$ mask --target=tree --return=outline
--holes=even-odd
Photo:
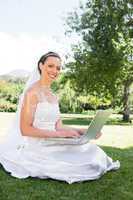
[[[70,13],[67,19],[67,23],[69,27],[66,33],[73,33],[74,31],[81,36],[82,40],[78,45],[73,46],[74,59],[75,61],[67,64],[67,66],[70,70],[69,71],[69,76],[73,80],[74,88],[83,92],[95,94],[99,95],[99,97],[106,96],[112,97],[112,104],[115,105],[116,100],[120,94],[117,92],[123,90],[122,94],[123,94],[122,100],[123,106],[123,119],[127,121],[129,120],[129,104],[128,106],[129,90],[130,86],[133,81],[133,45],[132,36],[133,36],[131,27],[132,23],[132,9],[133,3],[129,0],[88,0],[85,5],[80,6],[79,13],[77,10],[72,13]]]

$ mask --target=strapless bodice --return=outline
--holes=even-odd
[[[33,126],[38,128],[43,129],[55,130],[55,125],[60,116],[59,104],[57,103],[51,103],[46,100],[42,101],[44,102],[39,102],[37,105],[37,106],[34,116]]]

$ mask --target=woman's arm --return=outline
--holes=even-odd
[[[66,126],[63,124],[61,119],[59,119],[56,124],[56,130],[67,130],[76,131],[80,134],[82,135],[83,134],[88,130],[86,129],[81,128],[83,129],[79,128],[81,129],[78,128],[73,128]]]
[[[47,130],[36,128],[33,125],[34,116],[36,109],[36,108],[38,101],[36,96],[34,92],[35,91],[29,90],[26,94],[24,98],[23,104],[21,109],[20,118],[20,129],[23,136],[34,137],[44,138],[53,137],[68,137],[79,136],[79,134],[75,131],[56,130],[55,131]]]
[[[24,98],[23,103],[21,110],[20,117],[20,129],[23,136],[36,137],[42,138],[53,137],[57,134],[56,131],[45,130],[37,128],[36,128],[33,126],[34,114],[36,110],[36,108],[38,101],[36,96],[34,92],[35,91],[29,90],[26,94]]]

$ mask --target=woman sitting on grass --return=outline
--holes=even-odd
[[[118,169],[120,165],[119,161],[113,162],[111,158],[107,156],[103,150],[96,145],[88,142],[88,143],[80,145],[61,145],[53,143],[46,138],[55,137],[78,137],[85,132],[83,129],[78,129],[64,128],[61,120],[58,99],[56,95],[52,92],[51,87],[52,82],[58,77],[61,69],[61,58],[56,52],[49,52],[42,56],[38,62],[38,66],[31,76],[22,95],[18,108],[16,125],[11,131],[9,145],[2,145],[6,148],[2,147],[0,153],[0,161],[6,171],[10,172],[12,176],[19,178],[36,177],[43,179],[49,178],[61,180],[70,183],[88,180],[98,179],[109,170]],[[101,135],[97,134],[97,138]]]

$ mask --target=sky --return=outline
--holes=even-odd
[[[64,25],[65,21],[64,17],[66,17],[68,12],[70,12],[78,8],[80,4],[80,0],[0,0],[0,74],[4,74],[9,72],[15,69],[24,69],[30,71],[33,69],[41,55],[49,51],[55,51],[59,53],[63,58],[66,53],[70,51],[70,47],[71,43],[75,43],[78,41],[78,37],[69,38],[64,35],[66,28]],[[86,0],[82,0],[83,3]]]

